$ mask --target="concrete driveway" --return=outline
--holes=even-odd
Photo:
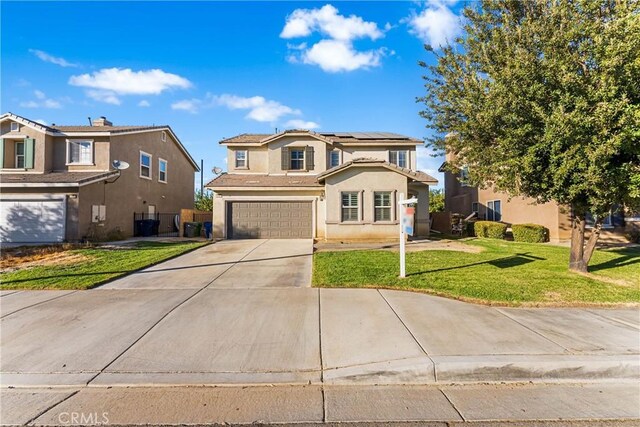
[[[311,283],[313,244],[312,240],[304,239],[278,240],[257,240],[228,240],[209,245],[172,260],[160,264],[107,284],[99,289],[189,289],[216,288],[236,288],[241,289],[295,287],[309,287]]]

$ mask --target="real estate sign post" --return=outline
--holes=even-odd
[[[399,223],[400,231],[400,278],[406,277],[406,258],[405,241],[407,235],[413,235],[414,231],[414,218],[415,208],[408,205],[417,203],[417,199],[415,197],[410,199],[404,200],[404,194],[400,193],[398,202],[400,214],[400,219]]]

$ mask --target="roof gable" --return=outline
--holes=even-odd
[[[347,162],[327,170],[317,176],[318,181],[323,181],[328,177],[334,175],[339,174],[353,167],[382,167],[405,176],[416,181],[434,185],[438,183],[437,179],[423,172],[400,167],[396,165],[383,160],[370,158],[359,158]]]

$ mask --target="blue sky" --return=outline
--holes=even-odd
[[[213,165],[225,167],[225,151],[217,141],[244,132],[272,132],[277,129],[307,127],[322,131],[387,131],[423,138],[428,134],[415,98],[424,94],[418,60],[433,61],[433,56],[423,49],[424,42],[438,47],[460,32],[459,6],[455,0],[438,0],[425,3],[403,2],[1,2],[1,110],[57,125],[86,124],[88,119],[104,115],[116,125],[169,124],[197,161],[205,159],[205,180],[211,178]],[[419,149],[419,168],[442,178],[435,170],[443,159],[430,157],[426,149]]]

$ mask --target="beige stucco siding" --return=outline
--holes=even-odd
[[[285,173],[294,174],[318,174],[326,170],[327,160],[327,149],[330,145],[313,137],[307,136],[292,136],[288,137],[284,137],[268,144],[268,174],[281,174]],[[293,148],[303,148],[311,145],[314,149],[314,169],[307,171],[282,171],[282,147],[286,147]]]
[[[416,146],[390,146],[380,147],[374,146],[368,147],[363,145],[363,146],[354,147],[350,146],[346,147],[338,147],[343,150],[342,161],[343,163],[357,158],[368,158],[379,159],[389,161],[389,151],[403,151],[405,150],[409,152],[409,168],[413,170],[417,170]]]
[[[406,177],[383,168],[352,168],[326,178],[326,228],[325,239],[330,240],[365,240],[398,239],[398,222],[397,201],[400,193],[408,195],[407,181]],[[374,195],[375,191],[388,191],[392,193],[392,221],[374,222]],[[341,192],[359,192],[360,221],[342,222],[342,205]]]
[[[10,127],[11,120],[7,120],[1,124],[0,133],[0,137],[5,139],[4,163],[3,168],[8,169],[14,168],[15,160],[14,141],[23,141],[25,137],[31,138],[35,139],[34,168],[26,171],[42,173],[45,171],[45,134],[42,132],[27,126],[20,125],[19,130],[11,132]],[[24,170],[19,168],[19,171]]]
[[[61,171],[65,170],[72,171],[106,171],[110,169],[110,141],[109,136],[75,137],[52,137],[53,147],[52,166],[54,171]],[[89,141],[93,141],[93,165],[77,165],[67,164],[68,157],[67,144],[67,140]]]
[[[231,146],[227,147],[227,166],[229,173],[260,173],[264,174],[268,173],[268,149],[266,145],[258,147],[236,146]],[[248,167],[246,168],[235,168],[235,155],[236,151],[247,151]]]

